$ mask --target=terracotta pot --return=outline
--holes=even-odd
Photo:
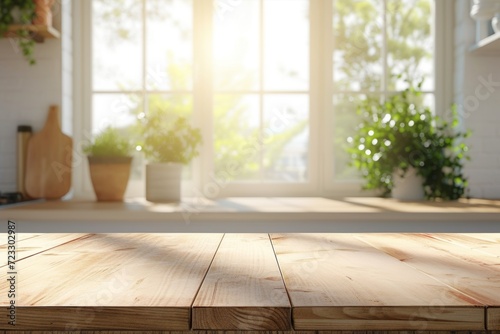
[[[127,187],[130,174],[132,157],[96,157],[88,156],[91,180],[98,201],[122,201]]]
[[[48,26],[52,26],[52,12],[51,8],[56,0],[34,0],[36,8],[35,9],[35,17],[33,20],[33,24],[36,25]]]
[[[182,169],[183,165],[179,163],[155,163],[146,165],[146,199],[152,202],[165,203],[180,202],[181,198],[181,185]]]

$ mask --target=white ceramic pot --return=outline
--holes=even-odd
[[[13,24],[22,24],[21,19],[22,14],[20,9],[17,7],[16,7],[11,10],[11,15],[13,19]]]
[[[493,30],[495,33],[499,33],[500,31],[500,13],[497,13],[494,18],[493,16],[492,22],[492,26]]]
[[[178,163],[154,163],[146,165],[146,200],[152,202],[163,203],[180,202],[181,198],[181,185],[182,169],[183,165]]]
[[[424,180],[422,176],[418,175],[415,168],[409,168],[403,178],[401,175],[401,171],[394,172],[393,177],[393,182],[394,186],[392,190],[392,197],[399,200],[423,200],[425,195],[423,185]]]

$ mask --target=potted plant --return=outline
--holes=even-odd
[[[364,188],[380,190],[383,197],[392,194],[394,198],[413,200],[420,198],[454,200],[463,196],[467,186],[467,180],[462,171],[464,160],[468,159],[468,149],[463,141],[469,133],[458,131],[459,124],[456,112],[453,108],[453,120],[447,122],[432,114],[431,110],[422,103],[421,83],[415,87],[411,87],[382,101],[377,98],[368,98],[359,105],[357,110],[361,120],[355,135],[348,138],[348,151],[352,157],[351,164],[359,170],[366,182]],[[408,188],[401,191],[400,186]]]
[[[88,155],[89,166],[92,185],[98,201],[122,201],[126,190],[129,178],[132,158],[131,153],[133,150],[131,143],[114,128],[108,127],[94,138],[93,142],[83,148],[84,153]]]
[[[35,16],[33,20],[34,25],[51,27],[52,25],[52,11],[51,9],[56,0],[34,0],[35,4]]]
[[[23,55],[30,65],[34,65],[36,62],[33,55],[34,51],[35,41],[33,37],[33,31],[27,28],[23,28],[23,26],[39,25],[48,26],[52,26],[52,15],[51,10],[54,0],[13,0],[9,1],[2,1],[0,8],[0,38],[8,32],[11,25],[19,25],[19,28],[14,32],[9,33],[9,35],[17,38],[19,47]]]
[[[142,148],[148,161],[146,168],[146,200],[153,202],[179,202],[181,197],[181,182],[182,166],[190,163],[199,153],[197,150],[202,141],[201,130],[191,127],[187,119],[183,117],[176,117],[167,113],[163,110],[158,109],[156,110],[150,110],[147,115],[140,120],[140,131],[142,139]]]

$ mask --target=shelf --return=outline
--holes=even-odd
[[[7,34],[6,32],[6,37],[14,36],[16,32],[22,29],[28,29],[32,34],[34,40],[39,43],[43,43],[46,38],[51,38],[60,39],[60,32],[51,26],[35,25],[10,25]]]
[[[470,52],[475,55],[482,56],[495,56],[500,55],[500,33],[496,33],[483,39],[474,45],[470,48]]]

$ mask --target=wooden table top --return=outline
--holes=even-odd
[[[84,330],[99,331],[112,330],[187,331],[191,330],[314,331],[368,330],[447,331],[500,330],[500,234],[23,234],[17,234],[16,247],[15,298],[8,297],[9,284],[1,283],[0,330]],[[16,327],[7,324],[11,299],[16,303]],[[0,249],[7,259],[7,239],[3,237]],[[0,269],[10,277],[8,265],[4,261]]]

